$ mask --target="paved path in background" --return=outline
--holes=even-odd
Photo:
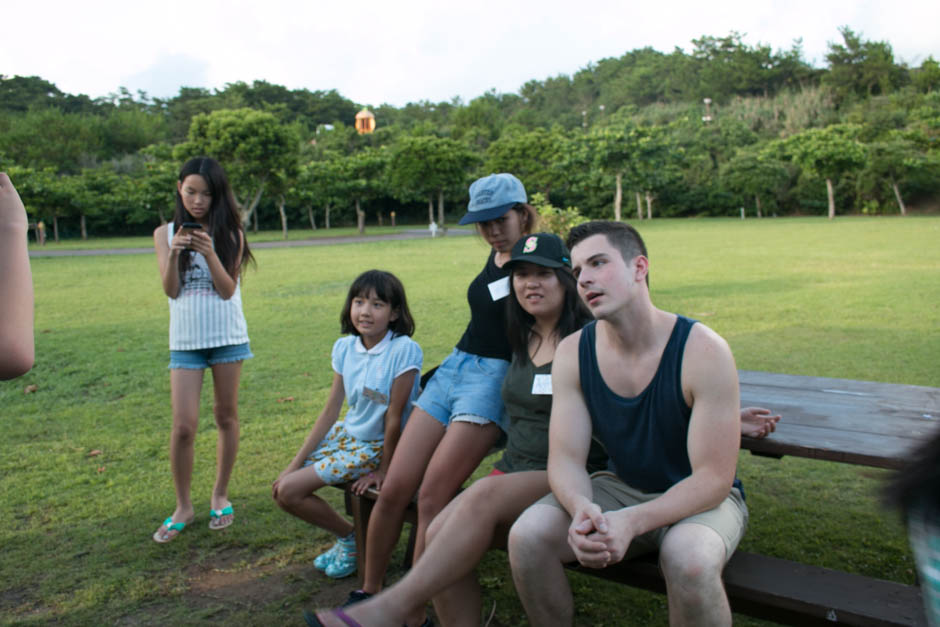
[[[427,229],[416,229],[396,233],[377,235],[361,235],[312,238],[301,240],[285,240],[251,243],[252,249],[316,246],[368,242],[372,241],[422,239],[431,237]],[[29,258],[49,257],[143,254],[149,254],[154,252],[153,246],[143,248],[86,249],[66,250],[29,250]],[[473,230],[452,228],[447,230],[447,236],[462,236],[472,234]]]

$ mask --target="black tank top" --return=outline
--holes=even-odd
[[[694,321],[678,315],[676,322],[662,355],[658,369],[648,386],[636,397],[628,398],[617,395],[603,381],[598,368],[596,356],[596,323],[592,322],[585,326],[580,337],[579,350],[580,383],[585,401],[591,416],[594,434],[604,445],[610,458],[611,471],[628,485],[644,492],[663,492],[692,473],[687,450],[687,435],[691,411],[683,397],[681,385],[681,367],[685,344]]]

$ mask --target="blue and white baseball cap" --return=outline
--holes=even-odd
[[[491,220],[501,217],[510,209],[518,203],[527,203],[527,197],[525,188],[519,179],[510,173],[498,173],[481,178],[472,183],[469,189],[470,199],[467,214],[460,219],[459,224],[463,225]]]

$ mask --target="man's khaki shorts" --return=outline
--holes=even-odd
[[[674,526],[682,524],[701,524],[714,530],[722,539],[726,547],[725,561],[730,558],[744,534],[748,520],[748,509],[738,488],[732,488],[728,496],[723,502],[713,509],[690,516],[671,525],[655,529],[634,539],[628,549],[625,559],[656,551],[659,549],[667,532]],[[643,503],[659,497],[663,493],[645,493],[634,489],[624,483],[612,473],[604,470],[591,475],[594,502],[605,512]],[[552,493],[538,500],[538,504],[547,504],[563,509]]]

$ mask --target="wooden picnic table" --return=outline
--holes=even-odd
[[[761,406],[770,408],[783,416],[775,433],[764,439],[742,438],[741,446],[755,454],[775,457],[787,455],[891,469],[901,468],[906,460],[909,452],[940,427],[940,388],[740,370],[741,406]]]

